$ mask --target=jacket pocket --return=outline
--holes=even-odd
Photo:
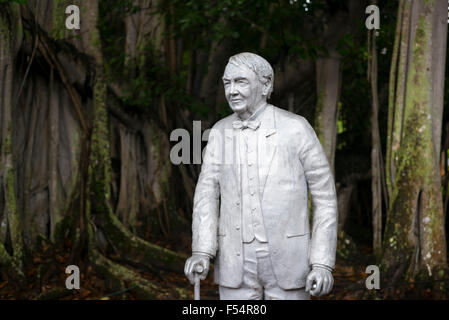
[[[309,228],[306,221],[306,223],[302,223],[298,224],[292,223],[287,227],[286,234],[287,238],[302,236],[310,233]]]
[[[301,232],[287,232],[286,236],[288,237],[286,238],[298,237],[306,235],[309,235],[308,231],[307,233]]]
[[[292,213],[287,225],[286,229],[285,234],[288,238],[293,237],[305,235],[310,233],[310,228],[309,223],[308,214],[306,210],[304,210],[304,211],[298,214]]]

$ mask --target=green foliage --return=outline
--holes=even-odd
[[[316,17],[331,16],[334,11],[347,4],[345,0],[333,4],[326,1],[313,1],[309,5],[304,1],[238,0],[216,0],[212,1],[190,0],[163,1],[158,8],[146,11],[148,15],[162,14],[168,26],[165,35],[183,40],[182,64],[174,75],[160,59],[157,49],[150,46],[141,49],[141,55],[145,56],[144,65],[139,67],[137,61],[132,76],[126,74],[124,64],[125,59],[124,46],[125,37],[124,14],[131,14],[145,9],[138,6],[137,1],[129,0],[105,0],[100,2],[100,28],[105,58],[105,66],[108,77],[127,83],[124,102],[131,112],[154,111],[160,96],[164,95],[167,103],[190,110],[198,116],[206,115],[213,109],[203,104],[193,93],[187,94],[185,90],[191,54],[198,50],[209,50],[212,42],[227,39],[232,41],[233,53],[248,51],[259,53],[268,59],[273,65],[289,57],[314,60],[318,55],[327,53],[319,37],[321,25]],[[360,19],[360,36],[347,34],[339,41],[337,49],[344,60],[344,83],[342,87],[341,110],[339,120],[339,135],[338,139],[340,151],[356,153],[365,157],[368,164],[370,148],[370,88],[366,76],[367,55],[366,48],[366,33],[363,19]],[[396,9],[394,4],[382,3],[378,4],[388,9],[382,11],[382,25],[377,38],[378,52],[387,47],[386,55],[379,54],[379,79],[388,79]],[[381,132],[381,140],[385,142],[386,128],[386,105],[381,102],[379,120]],[[218,105],[214,111],[220,116],[229,114],[228,105]],[[261,48],[261,38],[266,36],[266,45]],[[387,80],[379,80],[380,91]]]
[[[27,4],[28,2],[28,0],[0,0],[0,3],[9,2],[21,4]]]
[[[307,11],[305,11],[305,1],[300,1],[244,0],[228,0],[206,1],[193,0],[189,1],[175,0],[173,2],[176,9],[174,20],[168,22],[174,25],[174,33],[175,37],[191,38],[191,45],[195,47],[207,47],[211,41],[220,41],[226,38],[231,39],[235,42],[235,47],[244,50],[263,51],[263,55],[269,59],[276,58],[280,53],[284,55],[288,54],[304,58],[315,58],[318,52],[323,50],[311,36],[302,28],[305,24],[300,22],[311,17],[315,13],[324,7],[323,1],[315,1],[307,6]],[[261,50],[260,45],[261,34],[267,34],[267,46]],[[164,12],[168,12],[169,8],[160,8]]]
[[[199,116],[204,115],[214,110],[221,114],[229,113],[227,106],[218,106],[214,109],[203,104],[197,97],[198,92],[186,93],[186,84],[188,79],[189,65],[193,53],[199,50],[208,51],[213,42],[219,42],[225,39],[232,42],[232,54],[243,51],[250,51],[258,53],[267,58],[273,65],[284,60],[288,57],[314,60],[318,55],[327,53],[317,34],[317,18],[332,14],[333,7],[326,1],[315,0],[310,3],[303,1],[244,0],[216,0],[212,1],[186,0],[161,1],[159,7],[148,10],[141,8],[136,0],[105,0],[100,2],[100,15],[99,28],[101,33],[106,73],[108,77],[126,83],[127,87],[123,101],[131,112],[152,111],[163,94],[167,103],[190,110]],[[159,48],[153,48],[149,42],[145,48],[139,48],[144,62],[136,62],[131,70],[125,70],[125,36],[124,15],[144,10],[149,15],[162,15],[166,25],[164,37],[183,40],[182,62],[175,75],[160,58]],[[361,49],[359,40],[347,35],[340,42],[338,48],[341,55],[354,57],[354,52]],[[363,72],[366,59],[362,59],[357,67],[358,76]],[[365,90],[360,90],[362,101],[367,97]],[[346,1],[342,1],[337,7],[346,5]],[[266,43],[261,47],[262,38]],[[194,73],[203,71],[196,69]]]
[[[123,49],[125,45],[125,36],[124,32],[125,28],[123,17],[123,13],[129,4],[130,1],[123,1],[105,0],[99,2],[99,12],[100,10],[98,26],[101,35],[102,45],[102,50],[105,57],[105,65],[106,73],[114,78],[116,77],[120,77],[123,71],[124,60],[125,56]]]

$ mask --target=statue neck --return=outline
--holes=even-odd
[[[261,101],[256,107],[251,110],[248,110],[240,114],[238,114],[238,117],[242,120],[253,120],[254,116],[258,113],[258,111],[266,107],[267,106],[267,102],[265,101]]]

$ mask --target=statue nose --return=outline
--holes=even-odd
[[[234,83],[231,83],[230,90],[230,94],[232,95],[236,95],[238,93],[236,89],[236,87]]]

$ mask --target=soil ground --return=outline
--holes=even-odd
[[[70,257],[68,252],[56,252],[44,243],[42,247],[42,251],[32,258],[32,262],[26,271],[27,280],[25,285],[21,287],[0,276],[0,299],[30,299],[95,300],[138,299],[133,289],[133,285],[124,283],[126,287],[116,288],[109,283],[88,264],[80,264],[80,290],[65,290],[65,281],[68,275],[64,272]],[[319,299],[344,300],[351,300],[367,298],[372,299],[377,297],[367,295],[368,291],[365,287],[365,279],[369,275],[365,274],[367,262],[362,261],[356,262],[337,259],[334,275],[334,284],[333,291],[328,295]],[[157,285],[159,289],[155,299],[179,299],[184,300],[193,299],[193,287],[186,278],[184,274],[159,270],[149,270],[144,271],[133,269],[143,277]],[[201,282],[201,300],[219,300],[218,287],[213,281],[213,270],[205,280]],[[181,243],[162,239],[156,242],[160,245],[188,256],[189,252],[189,242]],[[418,298],[432,299],[432,295],[430,289]],[[412,295],[402,293],[400,297],[417,298]],[[370,249],[366,248],[360,250],[366,252]],[[413,289],[412,285],[409,289]]]

